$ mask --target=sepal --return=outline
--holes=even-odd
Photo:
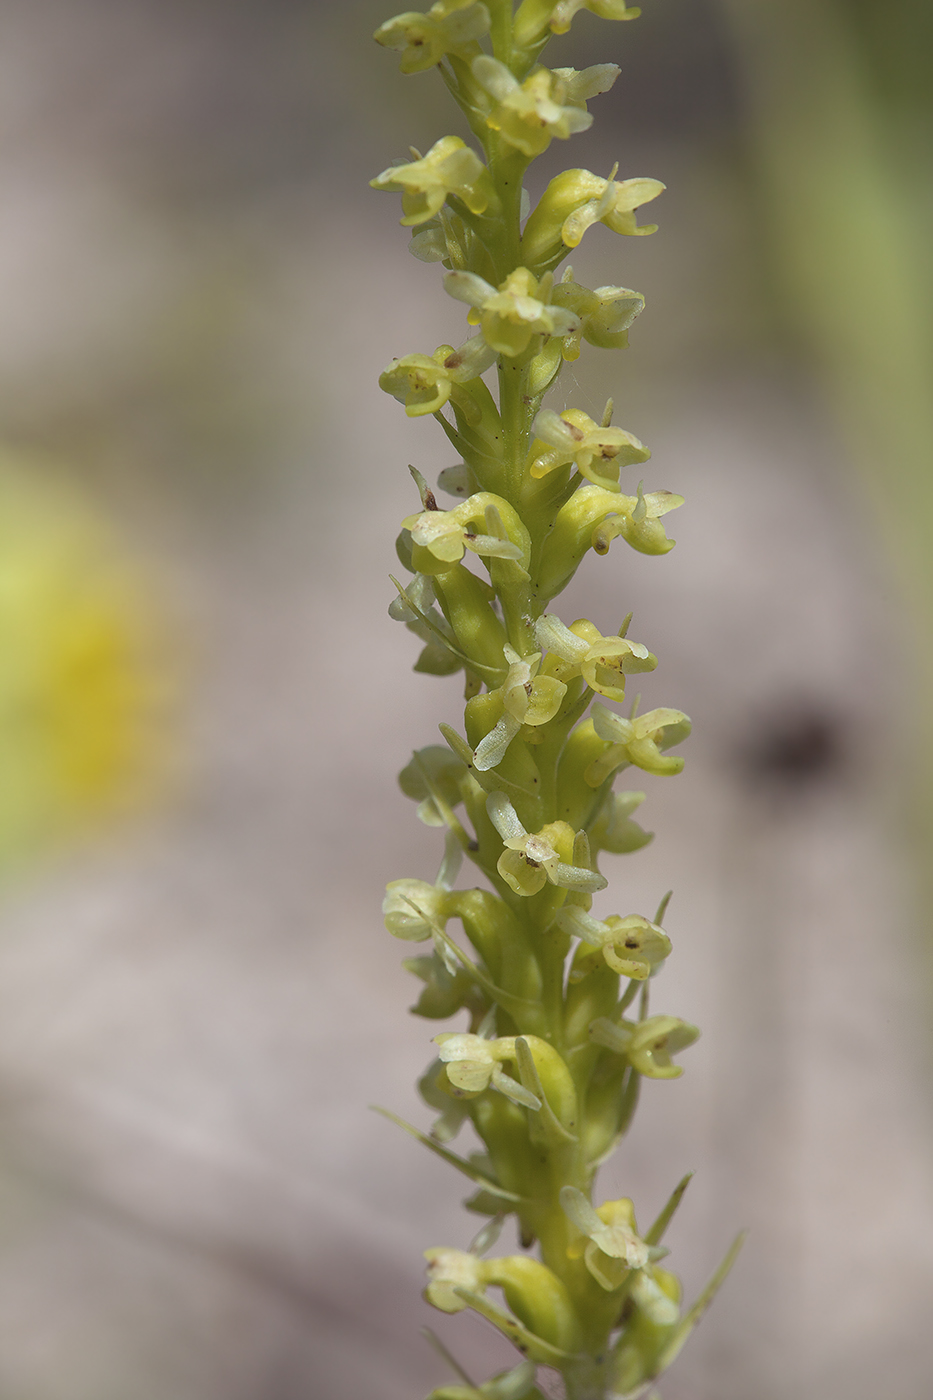
[[[502,1069],[502,1061],[515,1059],[515,1037],[507,1037],[489,1040],[477,1035],[447,1032],[435,1037],[435,1042],[439,1047],[439,1057],[445,1065],[449,1082],[455,1095],[473,1096],[489,1088],[497,1090],[512,1101],[524,1107],[539,1110],[542,1102]]]
[[[424,1292],[425,1300],[439,1310],[448,1313],[462,1312],[468,1305],[460,1291],[478,1292],[485,1288],[485,1265],[481,1259],[469,1252],[456,1249],[439,1247],[425,1250],[424,1255],[427,1261],[428,1282]]]
[[[389,934],[406,941],[424,941],[431,937],[437,922],[443,923],[448,916],[446,912],[447,891],[419,879],[404,878],[391,881],[387,886],[382,908],[385,926]]]
[[[566,1185],[560,1190],[560,1205],[578,1234],[568,1247],[568,1255],[573,1258],[583,1256],[586,1267],[599,1286],[610,1293],[621,1286],[633,1270],[641,1270],[649,1264],[650,1248],[637,1236],[632,1202],[627,1198],[606,1202],[596,1210],[583,1193],[576,1188]]]
[[[450,495],[464,499],[476,493],[479,489],[475,474],[471,468],[465,463],[460,463],[444,469],[439,473],[437,484],[439,489]]]

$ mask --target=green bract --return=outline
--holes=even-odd
[[[640,555],[663,556],[673,547],[661,519],[684,499],[637,480],[651,453],[632,431],[612,424],[612,401],[598,422],[581,407],[543,403],[566,361],[624,346],[645,298],[620,284],[589,289],[557,266],[597,222],[622,235],[646,235],[636,211],[663,191],[660,181],[571,169],[552,179],[522,228],[524,172],[554,138],[567,139],[592,125],[587,103],[617,80],[617,65],[547,69],[538,60],[550,34],[565,32],[581,8],[605,19],[629,20],[639,13],[620,0],[523,0],[514,13],[510,0],[440,0],[427,11],[401,14],[377,30],[377,41],[399,51],[406,74],[437,67],[475,138],[476,148],[451,135],[371,181],[376,188],[402,194],[403,224],[418,228],[410,249],[422,262],[443,264],[445,292],[468,307],[469,338],[391,360],[378,382],[414,418],[433,416],[459,459],[437,481],[455,499],[445,509],[419,471],[396,548],[407,574],[388,610],[423,643],[415,669],[444,677],[462,671],[466,702],[462,725],[440,724],[447,748],[432,743],[416,752],[399,777],[422,822],[446,833],[437,879],[407,877],[389,882],[384,905],[385,926],[394,937],[427,946],[404,964],[419,981],[418,1016],[458,1021],[434,1038],[436,1053],[418,1086],[435,1119],[430,1133],[406,1129],[476,1185],[468,1209],[492,1218],[470,1246],[429,1248],[426,1300],[442,1312],[476,1311],[515,1345],[523,1358],[513,1369],[478,1384],[455,1362],[460,1380],[433,1392],[433,1400],[537,1400],[550,1389],[537,1367],[559,1371],[568,1400],[620,1400],[639,1393],[672,1361],[733,1260],[734,1248],[698,1301],[681,1316],[678,1280],[659,1266],[662,1235],[686,1185],[684,1178],[653,1227],[640,1234],[630,1199],[593,1203],[595,1169],[629,1127],[643,1081],[676,1078],[683,1070],[673,1059],[700,1035],[676,1014],[649,1014],[648,988],[673,952],[663,921],[667,895],[654,916],[593,912],[593,898],[609,885],[595,861],[637,851],[652,838],[632,818],[646,793],[612,791],[615,774],[634,766],[653,779],[679,773],[684,759],[669,752],[690,733],[690,720],[678,709],[622,710],[629,675],[655,671],[659,658],[628,634],[629,618],[563,620],[552,604],[590,550],[604,556],[617,536]],[[527,1252],[486,1257],[509,1214]],[[447,1146],[468,1122],[483,1149],[461,1157]],[[455,884],[462,858],[475,869],[473,887]]]

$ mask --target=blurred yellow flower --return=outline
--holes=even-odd
[[[72,491],[45,479],[45,467],[37,464],[35,479],[26,475],[21,462],[0,462],[0,860],[2,864],[132,807],[152,795],[155,779],[164,769],[164,739],[157,718],[166,698],[166,673],[157,663],[155,613],[138,572],[105,525]]]

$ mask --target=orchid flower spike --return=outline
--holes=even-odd
[[[614,774],[630,765],[660,777],[679,773],[684,761],[670,752],[691,730],[680,709],[621,710],[631,676],[655,671],[659,661],[645,643],[628,637],[631,615],[610,635],[584,616],[565,625],[555,601],[592,550],[604,555],[618,536],[640,554],[662,556],[673,547],[663,519],[683,498],[638,481],[651,453],[633,433],[613,423],[613,402],[591,418],[558,377],[588,347],[622,349],[646,301],[622,285],[583,286],[565,260],[593,226],[636,238],[655,231],[638,213],[665,189],[658,180],[573,168],[541,181],[525,171],[551,144],[585,132],[620,71],[611,61],[583,68],[543,66],[544,46],[583,10],[600,19],[628,22],[639,12],[626,0],[415,0],[426,7],[387,19],[374,36],[409,75],[433,69],[457,104],[467,138],[449,134],[379,174],[371,185],[399,194],[411,252],[421,264],[441,263],[444,294],[464,304],[469,331],[461,343],[392,358],[378,382],[419,426],[447,439],[436,490],[411,466],[420,501],[409,505],[394,547],[406,577],[388,611],[423,643],[415,671],[463,679],[464,719],[455,724],[447,683],[441,746],[423,740],[398,779],[422,823],[443,837],[444,857],[434,882],[412,877],[390,881],[382,908],[387,930],[400,940],[425,944],[402,964],[421,984],[413,1012],[437,1025],[433,1060],[417,1081],[422,1101],[436,1114],[428,1132],[385,1113],[474,1186],[466,1207],[488,1219],[469,1247],[428,1249],[426,1301],[447,1314],[472,1309],[519,1350],[518,1365],[480,1382],[434,1340],[456,1375],[428,1400],[546,1400],[536,1367],[546,1367],[574,1397],[643,1397],[676,1355],[734,1260],[737,1244],[681,1318],[679,1283],[659,1266],[661,1239],[687,1182],[681,1181],[644,1238],[628,1198],[593,1204],[595,1170],[629,1128],[644,1078],[673,1079],[682,1073],[677,1057],[700,1033],[675,1015],[649,1015],[649,979],[662,974],[672,950],[663,922],[668,895],[653,918],[593,911],[594,896],[608,884],[595,865],[602,852],[634,853],[653,838],[632,819],[645,794],[612,791]],[[496,1257],[493,1246],[507,1218],[513,1216],[522,1252]],[[467,1122],[480,1141],[459,1155],[452,1140]],[[460,860],[470,861],[474,876],[456,884]]]

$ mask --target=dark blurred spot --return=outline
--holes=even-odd
[[[797,701],[777,711],[762,716],[749,738],[740,750],[739,761],[744,776],[751,786],[776,789],[811,787],[837,780],[848,765],[848,725],[846,719],[832,708],[817,701]]]

